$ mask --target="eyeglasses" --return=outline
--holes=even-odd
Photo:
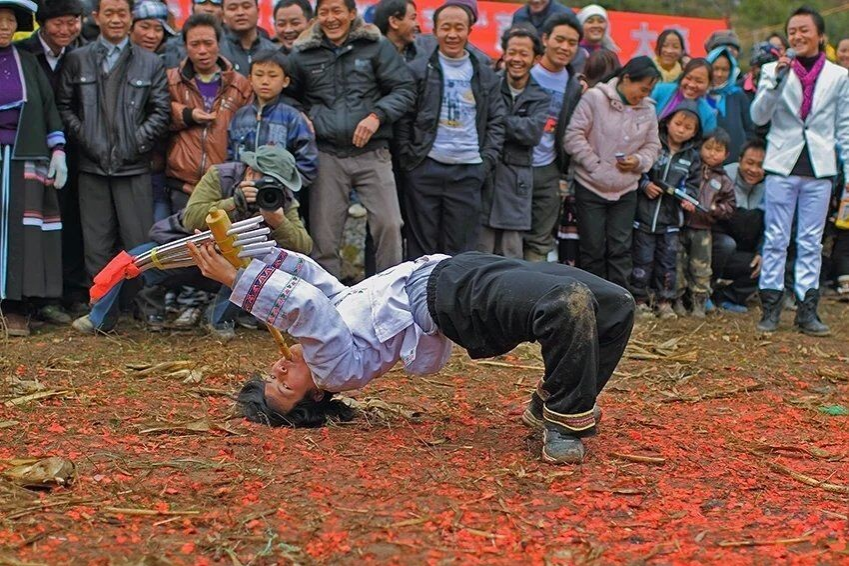
[[[203,4],[209,2],[218,6],[222,5],[223,0],[193,0],[194,5],[195,4]]]

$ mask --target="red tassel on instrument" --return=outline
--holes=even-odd
[[[131,279],[139,276],[140,270],[134,264],[135,258],[123,250],[105,266],[94,278],[94,284],[90,290],[90,298],[92,304],[99,300],[113,288],[116,284],[125,279]]]

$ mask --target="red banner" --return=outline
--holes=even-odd
[[[656,37],[665,29],[674,28],[681,32],[685,39],[687,51],[693,56],[704,56],[704,41],[714,31],[728,28],[724,20],[609,11],[611,36],[620,49],[619,57],[624,61],[638,55],[653,55]],[[480,1],[479,6],[479,20],[472,31],[471,40],[475,45],[495,58],[500,56],[500,37],[510,26],[513,14],[522,4],[515,3]],[[429,33],[432,29],[432,14],[445,0],[416,0],[422,32]],[[260,25],[273,34],[273,0],[259,0],[260,12]],[[191,13],[191,0],[167,0],[179,24]],[[361,13],[375,1],[357,2]]]

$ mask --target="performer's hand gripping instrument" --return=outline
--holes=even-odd
[[[137,277],[147,270],[155,268],[163,270],[195,266],[186,244],[192,243],[198,246],[211,242],[215,243],[222,256],[235,267],[240,268],[246,266],[252,258],[265,256],[276,246],[275,242],[267,238],[271,231],[268,227],[259,226],[264,218],[257,216],[232,224],[225,211],[214,210],[205,218],[210,230],[186,237],[154,248],[135,257],[125,251],[121,252],[106,265],[95,277],[90,293],[91,302],[95,303],[108,293],[120,281]],[[277,343],[282,355],[290,359],[291,353],[281,333],[269,324],[268,329]]]

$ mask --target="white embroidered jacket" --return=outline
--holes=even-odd
[[[419,268],[448,258],[443,255],[425,256],[414,261],[403,263],[370,278],[353,287],[346,287],[311,259],[301,254],[277,248],[261,261],[255,260],[239,274],[230,298],[232,302],[262,321],[268,323],[298,339],[303,348],[305,360],[312,372],[317,386],[327,391],[336,392],[361,388],[374,378],[386,373],[401,359],[408,373],[422,375],[436,372],[448,362],[453,343],[438,331],[428,335],[414,322],[406,285],[407,278]]]
[[[776,63],[770,63],[763,66],[756,96],[751,106],[750,111],[753,122],[758,125],[771,124],[768,135],[764,169],[785,176],[790,174],[807,142],[813,170],[817,178],[837,175],[837,150],[842,158],[845,171],[849,176],[849,77],[846,70],[827,61],[815,84],[812,109],[804,122],[799,116],[803,95],[802,83],[793,71],[788,72],[782,85],[776,86]]]

